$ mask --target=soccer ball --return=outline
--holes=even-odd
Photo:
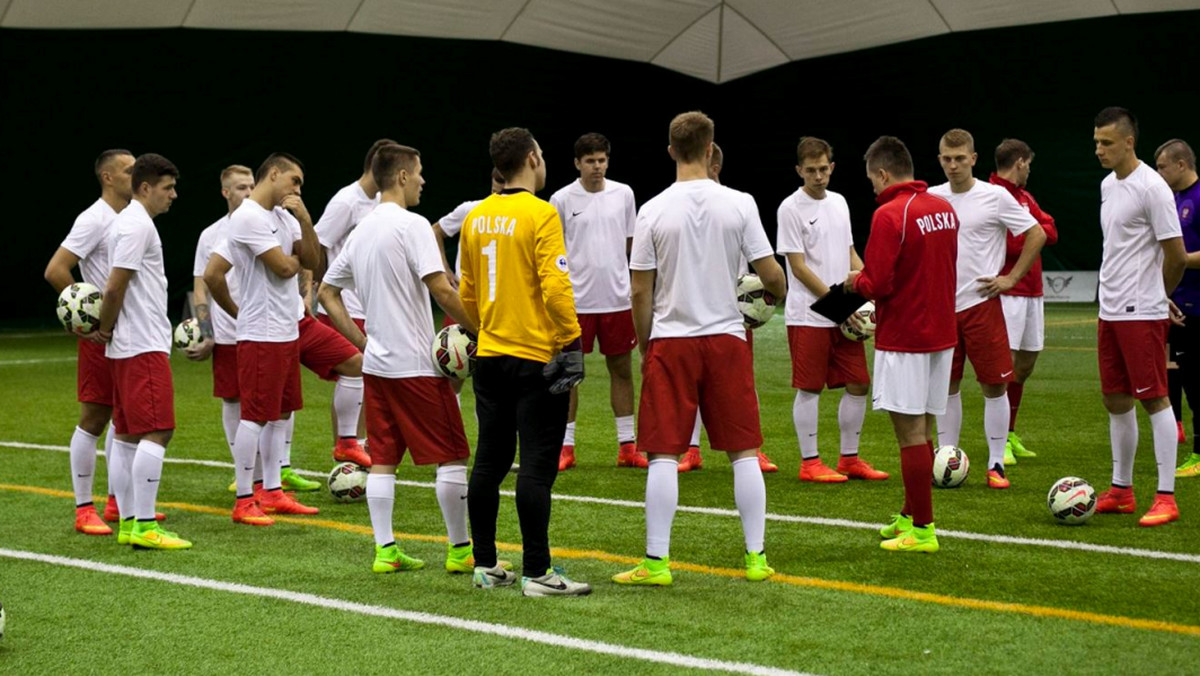
[[[67,330],[79,335],[89,334],[99,328],[102,303],[102,294],[95,286],[85,283],[75,283],[63,289],[58,299],[56,312],[60,321]]]
[[[774,316],[776,299],[773,295],[765,289],[759,277],[751,272],[737,278],[736,292],[738,308],[742,314],[746,328],[756,329],[764,325]]]
[[[432,355],[435,367],[439,372],[448,377],[460,380],[464,380],[472,374],[476,365],[476,358],[477,342],[470,337],[459,325],[452,325],[442,328],[436,335],[432,347]]]
[[[193,318],[189,318],[180,323],[175,329],[173,335],[173,341],[174,345],[177,349],[184,350],[195,347],[203,341],[203,338],[199,324],[197,320]]]
[[[1050,491],[1047,498],[1047,504],[1051,513],[1059,522],[1070,525],[1079,525],[1088,520],[1094,513],[1097,502],[1096,494],[1094,489],[1085,479],[1074,477],[1064,477],[1055,482]]]
[[[940,488],[955,488],[962,484],[967,478],[969,471],[969,460],[967,454],[960,448],[953,446],[942,446],[936,449],[933,462],[933,486]]]
[[[863,321],[863,325],[861,329],[855,328],[850,325],[848,320],[841,325],[841,330],[845,337],[851,340],[859,342],[863,342],[872,338],[875,333],[876,321],[875,305],[872,301],[868,301],[853,313]]]
[[[359,465],[349,462],[344,462],[335,466],[331,471],[328,478],[328,488],[334,501],[343,503],[358,502],[365,499],[366,492],[367,472]]]

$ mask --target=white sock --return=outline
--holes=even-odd
[[[668,556],[672,523],[678,504],[678,461],[674,459],[657,458],[650,460],[647,477],[645,506],[647,528],[646,555],[660,558]]]
[[[635,419],[634,415],[615,417],[618,444],[632,443],[636,441],[635,430]]]
[[[948,395],[945,415],[936,416],[937,432],[937,446],[953,446],[958,447],[959,443],[963,416],[962,411],[961,392]]]
[[[395,538],[392,528],[392,517],[395,498],[395,475],[390,473],[377,474],[372,473],[367,476],[366,489],[366,498],[376,545],[381,546],[394,542]]]
[[[469,542],[467,519],[467,500],[468,490],[467,467],[463,465],[439,466],[436,473],[435,490],[446,528],[448,541],[451,545],[461,545]]]
[[[818,448],[817,439],[819,408],[819,395],[801,390],[797,390],[793,405],[793,419],[802,457],[806,459],[818,458]]]
[[[110,458],[115,438],[115,430],[110,421],[106,432],[104,449],[106,458]],[[111,496],[115,495],[113,487],[113,479],[111,471],[107,471],[107,495]],[[106,462],[106,467],[110,470],[110,465]]]
[[[96,445],[99,438],[77,426],[71,438],[69,448],[70,465],[71,475],[75,496],[76,508],[93,503],[92,495],[93,481],[96,463]]]
[[[984,397],[984,429],[989,452],[988,469],[992,469],[998,464],[1003,467],[1010,412],[1008,395],[1005,393],[998,397],[990,398]],[[959,401],[961,407],[961,397]]]
[[[113,493],[122,519],[134,517],[134,505],[132,487],[132,470],[137,448],[135,444],[114,439],[113,447],[107,458]]]
[[[293,413],[286,421],[284,447],[284,452],[282,466],[286,467],[290,467],[291,463],[292,442],[294,433],[296,415],[294,411]]]
[[[355,377],[339,376],[334,389],[332,403],[337,421],[337,435],[342,438],[355,437],[357,433],[359,415],[363,399],[363,377]]]
[[[568,422],[566,426],[563,442],[563,446],[574,446],[575,442],[575,438],[576,422]]]
[[[134,516],[140,521],[153,521],[155,517],[155,507],[158,490],[160,485],[165,448],[157,443],[144,439],[137,444],[131,475],[134,510]]]
[[[1157,491],[1173,493],[1175,485],[1175,463],[1178,443],[1177,438],[1177,432],[1173,412],[1169,407],[1149,416],[1153,436],[1153,440],[1158,472],[1158,480]]]
[[[1109,414],[1110,424],[1110,439],[1113,461],[1112,483],[1119,486],[1132,487],[1133,464],[1138,442],[1138,433],[1136,411],[1132,409],[1122,414]],[[1174,424],[1171,430],[1174,434]]]
[[[756,457],[748,457],[733,462],[734,486],[735,502],[742,522],[747,552],[760,552],[764,550],[766,499],[765,483]]]
[[[287,420],[277,420],[267,423],[260,441],[260,454],[262,458],[263,482],[263,490],[272,490],[281,488],[281,470],[284,458]]]
[[[691,439],[689,445],[698,447],[700,444],[702,421],[701,417],[698,411],[697,412]]]
[[[241,410],[240,401],[236,401],[232,402],[222,401],[222,422],[227,442],[231,451],[236,438],[240,418]]]
[[[461,402],[462,396],[461,398],[461,393],[455,393],[456,401],[457,402],[460,409],[461,411]]]
[[[841,454],[845,456],[858,454],[860,437],[866,413],[867,399],[866,395],[853,395],[847,392],[843,394],[839,404],[838,415]]]
[[[252,484],[263,484],[263,459],[261,447],[263,436],[260,436],[260,449],[256,452]]]
[[[250,497],[253,493],[253,480],[256,458],[264,426],[251,421],[242,420],[239,424],[235,441],[232,451],[234,466],[236,486],[236,496],[241,497]]]

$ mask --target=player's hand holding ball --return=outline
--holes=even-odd
[[[211,338],[205,338],[199,343],[185,348],[184,353],[189,360],[196,361],[202,361],[207,360],[211,356],[215,346],[215,341]]]
[[[573,343],[569,345],[551,359],[543,369],[543,377],[551,383],[549,389],[551,393],[556,395],[565,393],[580,383],[584,378],[584,358],[580,340],[576,339]]]

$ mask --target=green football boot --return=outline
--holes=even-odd
[[[1031,458],[1038,457],[1036,453],[1027,449],[1023,444],[1019,436],[1014,432],[1010,431],[1008,435],[1008,444],[1011,444],[1012,455],[1018,458]],[[1006,464],[1010,464],[1007,461],[1007,444],[1006,447]]]
[[[290,467],[284,467],[281,471],[282,487],[284,491],[307,492],[317,491],[321,488],[322,484],[317,481],[307,479],[299,475]]]
[[[669,557],[665,556],[660,559],[645,558],[633,569],[612,576],[612,581],[618,584],[629,585],[658,586],[670,586],[673,580],[670,568]]]
[[[376,573],[392,573],[400,571],[414,571],[419,570],[425,566],[424,561],[405,555],[395,543],[384,546],[376,545],[376,554],[371,570]]]
[[[895,514],[891,523],[880,529],[879,533],[882,538],[887,539],[892,539],[900,536],[913,528],[913,524],[911,516],[900,514]]]
[[[746,577],[748,581],[763,581],[775,574],[775,570],[768,565],[765,552],[746,552],[744,557],[746,572]]]
[[[939,550],[939,544],[936,537],[934,524],[930,523],[926,526],[920,527],[914,526],[909,530],[892,539],[886,540],[880,543],[880,547],[885,550],[903,552],[934,553]]]

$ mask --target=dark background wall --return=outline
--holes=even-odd
[[[960,125],[974,133],[980,153],[976,176],[987,178],[995,145],[1009,135],[1027,140],[1038,153],[1029,187],[1059,223],[1063,241],[1044,255],[1048,269],[1094,269],[1099,265],[1098,184],[1104,174],[1092,154],[1092,118],[1105,105],[1125,105],[1141,116],[1143,136],[1138,155],[1149,161],[1157,144],[1176,135],[1200,145],[1200,96],[1193,84],[1200,51],[1193,36],[1200,12],[1130,16],[958,34],[791,64],[718,86],[651,66],[507,44],[346,34],[262,33],[185,30],[145,31],[0,31],[0,172],[8,245],[2,255],[17,287],[0,316],[0,325],[51,325],[53,293],[41,273],[77,214],[99,195],[90,168],[97,153],[111,146],[170,157],[183,172],[176,205],[157,221],[164,243],[174,313],[191,284],[191,264],[198,232],[224,212],[217,175],[229,163],[256,165],[272,150],[288,150],[308,165],[304,198],[316,218],[334,191],[358,177],[364,152],[374,139],[388,136],[422,149],[428,183],[418,212],[434,221],[462,200],[481,198],[488,189],[487,137],[496,129],[517,124],[532,129],[547,153],[550,191],[574,179],[572,143],[584,131],[604,132],[615,144],[609,177],[631,184],[641,203],[673,181],[673,168],[665,150],[667,123],[675,113],[698,108],[713,116],[726,158],[724,183],[754,194],[773,240],[776,205],[796,188],[794,148],[799,135],[819,135],[834,144],[837,167],[831,187],[849,198],[859,249],[866,241],[874,201],[860,161],[865,147],[881,133],[904,138],[916,157],[918,178],[934,183],[945,181],[936,162],[937,140],[946,129]]]

